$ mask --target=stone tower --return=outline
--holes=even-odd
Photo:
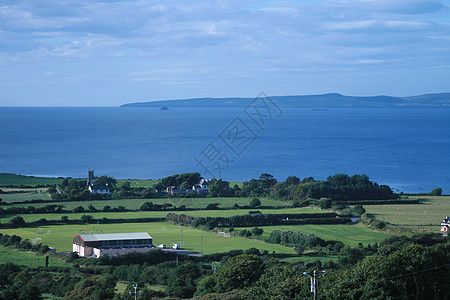
[[[94,180],[94,170],[88,170],[88,179],[87,184],[88,188],[89,186],[93,186]]]

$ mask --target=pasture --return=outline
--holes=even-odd
[[[19,202],[21,202],[29,200],[50,200],[50,196],[46,193],[46,189],[45,188],[29,192],[13,193],[4,194],[0,194],[0,197],[4,203]],[[25,206],[22,204],[17,204],[19,205],[14,205],[16,206],[20,205]],[[30,205],[31,204],[27,204],[26,206]]]
[[[80,213],[60,213],[38,214],[25,214],[19,215],[27,222],[34,222],[44,218],[48,220],[61,220],[61,216],[66,216],[71,220],[80,220],[83,215],[91,215],[94,219],[94,223],[101,222],[101,218],[116,219],[152,218],[164,218],[169,213],[185,214],[194,217],[230,217],[236,215],[241,215],[246,214],[253,209],[237,209],[233,210],[206,210],[184,211],[143,211],[121,212],[94,212],[88,211]],[[267,214],[283,214],[306,213],[319,213],[324,212],[318,209],[308,208],[285,208],[281,209],[258,209],[258,211]],[[7,222],[16,215],[2,215],[0,218],[0,222],[5,223]]]
[[[198,252],[202,249],[202,254],[209,254],[228,251],[236,249],[241,249],[245,250],[254,247],[261,251],[266,249],[271,254],[274,250],[276,253],[295,254],[293,248],[240,237],[229,237],[231,238],[220,237],[214,232],[198,230],[192,228],[177,226],[173,224],[160,222],[152,223],[133,223],[111,224],[69,225],[45,226],[30,228],[1,229],[0,232],[4,234],[21,236],[24,239],[32,239],[40,238],[43,244],[56,248],[57,251],[72,251],[72,237],[81,233],[81,230],[88,233],[92,230],[94,234],[98,232],[109,233],[147,232],[152,236],[154,245],[165,244],[169,246],[174,243],[180,243],[181,238],[183,249]]]
[[[436,232],[440,230],[440,223],[446,216],[450,215],[450,196],[421,196],[420,199],[424,199],[418,204],[386,205],[368,205],[364,206],[367,214],[372,216],[381,221],[385,221],[396,225],[409,227],[409,228],[422,230],[423,229],[428,230],[431,232]]]
[[[120,188],[125,182],[129,182],[131,187],[134,188],[139,188],[141,187],[146,188],[153,187],[157,181],[158,180],[144,179],[117,179],[117,187]]]
[[[0,173],[0,186],[8,186],[10,185],[18,187],[23,186],[29,186],[46,185],[59,184],[62,182],[63,178],[39,177],[19,175],[7,173]]]
[[[7,247],[0,246],[0,264],[11,262],[20,265],[31,267],[41,267],[45,266],[45,256],[37,255],[33,253],[21,251]],[[53,266],[64,267],[71,267],[72,265],[64,262],[55,258],[50,255],[49,258],[49,267]]]
[[[391,236],[389,233],[375,231],[358,224],[352,225],[300,225],[278,226],[258,226],[264,230],[263,237],[268,237],[272,231],[277,230],[294,231],[313,234],[325,240],[331,240],[340,241],[347,245],[356,246],[360,243],[366,246],[369,244],[373,244],[381,241]],[[243,229],[252,229],[247,227],[245,228],[236,228],[236,230]]]
[[[63,205],[66,210],[72,210],[76,207],[81,206],[87,210],[89,205],[91,204],[98,209],[103,209],[104,206],[110,206],[112,207],[123,206],[127,209],[135,210],[140,208],[144,203],[149,202],[161,205],[167,203],[171,204],[177,207],[184,206],[188,208],[205,208],[209,204],[219,203],[219,208],[230,208],[237,204],[240,206],[248,206],[251,200],[250,198],[228,197],[219,197],[215,198],[162,198],[140,199],[113,199],[103,200],[81,201],[62,201],[47,203],[34,203],[14,204],[15,207],[29,207],[27,206],[42,207],[50,204]],[[38,194],[36,193],[32,199],[28,193],[18,193],[16,194],[4,194],[0,195],[4,202],[15,202],[36,199],[42,199],[38,197],[40,194],[44,200],[49,200],[48,195],[44,193]],[[262,198],[260,200],[263,206],[285,206],[290,204],[291,202]]]

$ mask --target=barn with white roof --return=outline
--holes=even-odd
[[[93,234],[79,234],[73,237],[73,252],[76,252],[79,256],[86,257],[99,257],[103,255],[115,256],[132,252],[146,252],[154,248],[152,241],[152,237],[146,232],[138,232],[134,233],[125,233]]]

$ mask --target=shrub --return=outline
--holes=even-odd
[[[322,198],[321,200],[320,198],[319,205],[321,209],[327,209],[331,208],[332,204],[332,200],[328,198]]]
[[[221,204],[219,203],[211,203],[206,206],[206,210],[215,210],[219,208],[217,207]]]
[[[257,198],[256,197],[251,200],[249,205],[253,208],[255,208],[261,206],[261,201]]]
[[[75,208],[74,207],[73,212],[76,213],[84,212],[86,210],[81,206],[79,206]]]
[[[252,228],[250,232],[252,233],[250,234],[257,236],[261,236],[263,234],[264,230],[261,228],[253,227],[255,228]]]
[[[21,227],[26,225],[26,223],[22,217],[18,216],[15,217],[9,220],[9,224],[10,223],[15,227]]]
[[[293,202],[293,206],[296,207],[306,207],[310,205],[311,203],[309,199],[295,199]]]
[[[145,202],[140,208],[140,210],[145,211],[150,211],[154,209],[154,204],[151,202]]]

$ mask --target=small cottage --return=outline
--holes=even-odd
[[[448,233],[450,230],[450,218],[447,216],[441,223],[441,232]]]

